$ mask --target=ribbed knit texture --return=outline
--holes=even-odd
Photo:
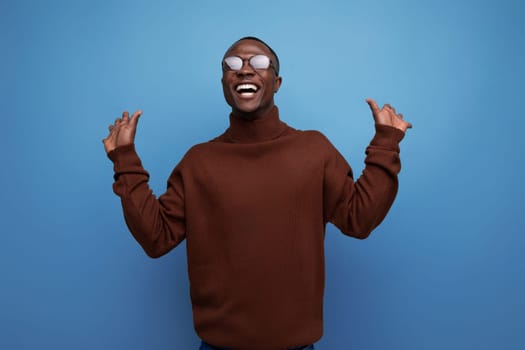
[[[269,116],[253,121],[245,121],[230,115],[230,128],[214,140],[192,147],[174,169],[169,179],[166,192],[157,199],[148,186],[148,174],[143,168],[133,145],[119,147],[108,155],[114,163],[115,177],[114,192],[121,197],[127,226],[150,257],[162,256],[186,238],[190,286],[195,328],[199,336],[208,343],[237,350],[281,350],[318,341],[322,334],[322,308],[324,285],[324,239],[326,222],[332,222],[346,235],[364,239],[385,217],[397,193],[397,175],[400,170],[399,143],[405,133],[392,127],[376,125],[376,134],[366,151],[366,168],[355,183],[349,164],[320,132],[295,130],[280,121],[276,107]]]

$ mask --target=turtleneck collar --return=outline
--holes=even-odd
[[[268,114],[260,118],[253,120],[246,120],[230,114],[230,127],[227,129],[226,134],[227,138],[232,142],[237,143],[251,143],[267,141],[277,138],[287,129],[287,125],[279,119],[279,112],[277,106],[274,106]]]

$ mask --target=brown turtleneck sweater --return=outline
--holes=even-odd
[[[216,139],[192,147],[175,168],[169,178],[166,192],[157,199],[147,185],[149,175],[143,168],[133,145],[119,147],[108,154],[114,163],[115,177],[114,192],[121,197],[126,222],[131,232],[150,257],[161,257],[186,238],[191,297],[196,332],[205,341],[216,346],[239,350],[280,350],[317,341],[322,335],[324,276],[324,240],[326,223],[331,222],[347,235],[364,239],[385,217],[395,197],[398,186],[397,174],[400,170],[399,144],[405,133],[392,127],[376,125],[376,134],[366,151],[366,168],[355,183],[350,166],[326,138],[320,132],[295,130],[279,120],[277,107],[271,114],[261,119],[249,121],[230,116],[230,127]]]

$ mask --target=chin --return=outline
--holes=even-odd
[[[261,109],[260,102],[261,101],[235,101],[234,105],[234,109],[239,112],[242,113],[254,113]]]
[[[241,107],[239,106],[235,109],[238,111],[242,113],[250,114],[253,113],[257,112],[260,109],[257,107]]]

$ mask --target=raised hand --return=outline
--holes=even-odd
[[[394,108],[390,104],[386,104],[380,109],[375,101],[371,98],[367,98],[366,101],[369,105],[371,109],[374,119],[377,124],[385,125],[394,127],[404,132],[409,128],[412,128],[412,124],[404,120],[402,114],[397,114]]]
[[[142,113],[142,110],[137,110],[130,118],[128,112],[124,111],[121,118],[117,118],[114,123],[115,124],[109,126],[109,133],[107,137],[102,140],[106,153],[110,152],[117,147],[125,145],[132,144],[134,141],[138,120]]]

